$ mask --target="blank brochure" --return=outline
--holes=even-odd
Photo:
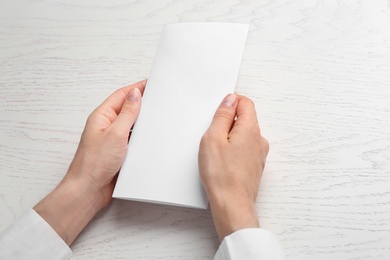
[[[166,25],[160,39],[152,68],[143,97],[141,110],[132,132],[125,161],[121,169],[113,195],[116,198],[195,208],[206,209],[209,204],[200,179],[198,165],[198,151],[201,138],[210,125],[213,115],[224,97],[229,93],[234,93],[238,72],[249,26],[245,24],[223,23],[179,23]]]

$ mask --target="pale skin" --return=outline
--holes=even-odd
[[[212,122],[209,128],[204,135],[201,141],[199,153],[199,164],[202,181],[208,196],[215,226],[220,240],[222,241],[224,237],[238,230],[246,228],[258,228],[259,224],[255,207],[255,203],[269,147],[268,141],[261,134],[253,102],[249,99],[242,96],[229,94],[222,102],[215,114]]]
[[[92,112],[88,119],[76,153],[65,177],[55,189],[33,208],[52,227],[67,244],[71,245],[78,235],[98,212],[110,203],[118,172],[124,160],[127,151],[129,131],[138,117],[142,101],[142,95],[147,81],[143,81],[117,90]],[[260,227],[255,207],[255,202],[268,150],[268,142],[261,135],[253,102],[249,99],[240,95],[229,94],[222,102],[216,112],[212,122],[202,139],[199,150],[199,164],[201,178],[210,202],[211,211],[218,235],[221,241],[226,236],[240,229]]]

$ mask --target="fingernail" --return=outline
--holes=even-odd
[[[230,107],[234,107],[236,104],[237,100],[237,96],[233,94],[228,94],[230,95],[227,95],[224,99],[221,104],[223,106]]]
[[[134,88],[130,90],[127,96],[127,100],[129,101],[138,102],[140,100],[141,94],[138,88]]]

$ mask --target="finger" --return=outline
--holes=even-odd
[[[117,117],[110,127],[115,128],[117,132],[124,133],[128,134],[130,130],[137,118],[140,110],[142,97],[139,89],[135,87],[136,88],[131,88],[123,104],[123,106]]]
[[[107,107],[107,106],[114,110],[116,114],[119,114],[122,108],[128,94],[130,90],[134,88],[138,88],[141,93],[143,93],[147,82],[147,80],[143,80],[134,84],[119,89],[109,96],[101,105],[101,107]]]
[[[263,148],[265,155],[266,156],[268,155],[270,146],[268,140],[266,138],[262,137],[261,138],[262,145],[264,149]]]
[[[228,94],[223,100],[218,108],[215,113],[209,129],[209,131],[212,131],[216,133],[216,136],[227,137],[234,121],[236,115],[236,111],[238,100],[237,96],[233,94]]]
[[[246,97],[239,95],[237,95],[238,99],[237,110],[237,117],[234,126],[231,131],[231,135],[238,131],[242,131],[242,128],[249,129],[253,127],[258,127],[258,123],[257,116],[255,108],[255,106],[252,100]]]

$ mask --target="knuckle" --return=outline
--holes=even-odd
[[[113,108],[103,105],[98,107],[90,114],[90,115],[87,120],[87,122],[93,122],[96,120],[97,120],[102,117],[107,119],[112,122],[115,118],[116,114],[112,109]]]
[[[122,109],[121,113],[128,117],[132,117],[133,118],[137,116],[137,109],[132,106],[128,106],[130,107],[127,107],[123,109]]]
[[[109,136],[115,140],[119,140],[124,139],[128,137],[129,133],[125,131],[123,131],[117,127],[113,127],[110,132],[109,135]]]
[[[88,117],[86,123],[87,125],[90,124],[95,121],[97,117],[97,113],[95,109]]]
[[[206,144],[214,140],[215,138],[211,132],[209,131],[207,131],[203,136],[201,140],[201,144]]]
[[[218,142],[219,138],[219,137],[215,132],[211,131],[207,131],[203,136],[201,139],[201,146],[212,146],[214,145]]]
[[[253,108],[255,107],[255,105],[251,98],[245,97],[243,95],[242,100],[244,104]]]
[[[233,115],[231,111],[224,109],[220,109],[216,111],[215,118],[220,118],[228,120],[232,120]]]
[[[268,154],[270,147],[269,141],[265,138],[263,137],[262,136],[261,141],[262,147],[266,153],[267,154]]]
[[[248,107],[249,106],[251,106],[253,109],[255,106],[255,105],[252,99],[247,98]]]

